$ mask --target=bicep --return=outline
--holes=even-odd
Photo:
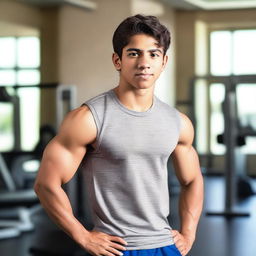
[[[77,170],[86,152],[86,146],[95,140],[97,132],[93,117],[90,111],[87,107],[81,107],[70,112],[65,118],[62,123],[58,133],[48,144],[45,149],[43,155],[39,170],[35,184],[39,184],[49,186],[61,185],[67,183],[73,176]]]
[[[199,173],[200,168],[198,156],[196,151],[192,145],[191,146],[187,146],[181,145],[178,144],[176,148],[172,154],[172,160],[177,178],[182,185],[186,185],[188,184],[196,178]]]
[[[37,179],[42,185],[42,183],[48,186],[55,185],[61,185],[67,183],[73,176],[78,168],[81,161],[83,157],[86,152],[86,147],[78,146],[68,147],[59,139],[58,135],[52,139],[45,149],[40,166]]]
[[[179,140],[177,145],[175,149],[172,154],[172,159],[175,170],[176,175],[181,184],[185,184],[185,185],[189,183],[195,179],[200,169],[198,155],[192,144],[194,137],[194,129],[192,123],[188,117],[180,112],[181,118],[181,128]]]

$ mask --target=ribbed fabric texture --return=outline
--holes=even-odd
[[[94,225],[93,229],[113,235],[122,237],[128,243],[127,250],[157,248],[173,244],[173,240],[170,232],[171,228],[167,218],[169,214],[169,200],[168,181],[167,162],[170,155],[177,145],[180,129],[180,119],[179,112],[174,108],[163,102],[154,95],[152,106],[146,111],[142,112],[131,110],[122,104],[112,88],[105,92],[88,100],[84,103],[90,108],[97,127],[96,147],[89,147],[80,167],[84,170],[85,181]]]

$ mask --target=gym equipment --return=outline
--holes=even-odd
[[[76,87],[71,85],[60,85],[62,86],[58,86],[56,92],[56,106],[57,110],[56,117],[56,124],[59,129],[59,127],[60,125],[63,119],[63,118],[68,112],[76,107],[76,97],[77,99]]]
[[[10,172],[0,152],[0,173],[3,183],[6,185],[7,191],[0,191],[0,207],[1,205],[0,219],[5,218],[2,220],[0,220],[0,228],[1,226],[0,235],[0,239],[8,238],[18,236],[23,231],[31,231],[34,227],[30,217],[38,208],[38,206],[30,209],[24,206],[29,206],[38,203],[38,199],[32,188],[29,190],[16,190],[16,186],[10,174]],[[10,216],[15,216],[17,220],[10,219]],[[8,210],[4,210],[1,208],[6,208],[7,206]]]
[[[1,153],[0,154],[0,176],[3,184],[6,189],[5,191],[0,191],[0,204],[1,208],[0,215],[0,228],[0,239],[14,237],[19,235],[25,231],[29,231],[34,229],[34,225],[31,220],[31,216],[42,209],[37,196],[34,191],[33,186],[40,162],[43,151],[49,140],[53,138],[56,134],[55,128],[48,125],[45,125],[40,128],[40,140],[33,152],[25,152],[13,160],[10,171]],[[54,84],[43,84],[45,85],[33,86],[13,86],[12,88],[16,89],[24,87],[56,88],[56,127],[58,127],[67,112],[75,108],[76,90],[75,86],[71,86]],[[15,146],[14,148],[16,153],[20,152],[20,134],[19,101],[18,95],[10,96],[4,86],[0,86],[0,101],[12,103],[14,107],[14,120],[13,125]],[[76,191],[75,187],[76,183],[74,182],[66,187],[67,193],[70,193],[72,198],[76,196],[71,194]],[[30,171],[26,166],[30,161]],[[18,220],[13,220],[11,217],[14,217]]]
[[[16,95],[12,95],[14,96],[9,95],[6,89],[6,87],[0,86],[0,102],[7,102],[12,104],[13,106],[13,111],[14,115],[13,120],[14,141],[14,149],[19,149],[20,147],[20,125],[20,107],[19,109],[20,104],[19,97]]]
[[[34,225],[31,220],[31,216],[41,209],[37,196],[34,192],[33,187],[34,183],[40,163],[42,151],[51,138],[55,136],[55,133],[53,128],[49,126],[43,126],[40,130],[40,139],[38,143],[34,154],[26,154],[16,157],[11,166],[11,170],[9,170],[0,152],[0,171],[2,175],[2,179],[8,191],[0,191],[0,204],[2,208],[7,207],[6,211],[1,210],[0,214],[0,218],[5,218],[5,220],[0,221],[0,239],[14,237],[20,235],[21,232],[33,230],[34,229]],[[50,136],[44,137],[46,131],[51,131]],[[31,165],[31,161],[35,161],[34,165]],[[18,220],[9,219],[13,217]],[[25,166],[30,163],[30,166]],[[31,206],[34,207],[27,208]],[[16,207],[21,206],[23,207]]]
[[[208,86],[212,83],[220,83],[225,85],[225,98],[223,104],[223,111],[225,123],[224,135],[219,135],[217,139],[219,142],[223,142],[226,146],[225,169],[225,208],[223,212],[207,212],[207,215],[215,215],[229,217],[241,216],[246,217],[250,215],[249,213],[237,211],[234,208],[238,194],[244,194],[251,195],[255,194],[249,182],[249,178],[244,174],[245,166],[245,156],[241,154],[239,147],[245,145],[245,136],[256,136],[256,131],[248,130],[240,124],[237,113],[236,88],[238,84],[246,83],[255,84],[256,82],[256,76],[240,75],[242,76],[197,76],[191,80],[191,93],[192,97],[191,102],[193,106],[192,111],[191,118],[196,127],[195,108],[194,110],[195,102],[195,91],[196,81],[200,79],[204,80]],[[242,184],[246,189],[246,193],[241,187],[237,187]]]
[[[29,85],[9,86],[0,86],[0,102],[7,102],[13,105],[13,110],[14,116],[13,120],[14,142],[14,146],[13,151],[20,151],[21,149],[20,144],[21,146],[20,127],[20,103],[19,98],[16,93],[12,96],[7,93],[7,88],[11,88],[15,90],[15,91],[21,88],[38,88],[41,90],[47,89],[51,89],[55,90],[56,108],[56,122],[55,127],[57,131],[62,120],[66,113],[76,107],[76,99],[77,95],[76,90],[76,85],[64,85],[56,83],[48,83],[46,84],[41,84],[33,86]]]

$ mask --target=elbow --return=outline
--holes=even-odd
[[[36,181],[33,187],[35,193],[39,196],[41,196],[39,195],[45,191],[45,190],[49,190],[49,188],[47,188],[47,186],[39,181]]]
[[[183,180],[182,180],[180,183],[181,187],[185,188],[189,186],[189,184],[190,186],[193,181]]]
[[[42,185],[38,182],[36,181],[34,184],[33,188],[35,193],[38,195],[39,195],[40,189],[41,191]]]
[[[180,185],[185,188],[187,188],[194,185],[199,186],[203,186],[203,175],[202,177],[201,173],[200,173],[197,175],[192,179],[184,179],[180,181]]]
[[[36,181],[34,184],[33,188],[35,193],[36,193],[39,198],[49,194],[54,195],[52,194],[56,194],[61,186],[59,186],[56,184],[49,184],[45,182],[40,181]]]

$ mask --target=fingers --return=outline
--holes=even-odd
[[[182,255],[183,256],[184,256],[186,251],[185,248],[184,244],[183,243],[180,239],[176,244],[175,244],[177,248]]]
[[[120,237],[115,236],[111,236],[111,240],[114,241],[118,242],[125,245],[129,245],[128,244],[125,240]]]
[[[123,246],[128,244],[127,243],[127,242],[121,238],[116,236],[112,236],[108,234],[102,232],[96,231],[92,231],[91,233],[90,231],[90,236],[87,243],[85,247],[86,250],[94,256],[111,256],[124,255],[122,254],[121,250],[125,251],[127,249]]]
[[[172,236],[175,244],[179,239],[180,237],[180,233],[176,230],[171,230]]]
[[[117,256],[115,255],[119,255],[122,256],[123,254],[123,253],[117,250],[111,246],[112,247],[107,248],[106,250],[112,253],[108,255],[110,256],[111,255],[112,256],[113,255]]]
[[[129,245],[128,244],[125,240],[120,237],[114,236],[110,236],[110,240],[112,241],[110,245],[112,246],[109,249],[109,250],[117,255],[123,255],[123,253],[119,251],[118,251],[119,250],[123,250],[123,251],[127,249],[121,244],[125,245]],[[119,249],[117,250],[116,249],[117,249]]]
[[[187,253],[187,245],[185,240],[183,236],[179,231],[175,230],[171,230],[172,235],[174,243],[177,248],[181,254],[183,256],[185,256]]]
[[[113,248],[115,248],[119,250],[123,250],[123,251],[127,249],[123,246],[119,244],[112,242],[111,241],[110,246]]]

